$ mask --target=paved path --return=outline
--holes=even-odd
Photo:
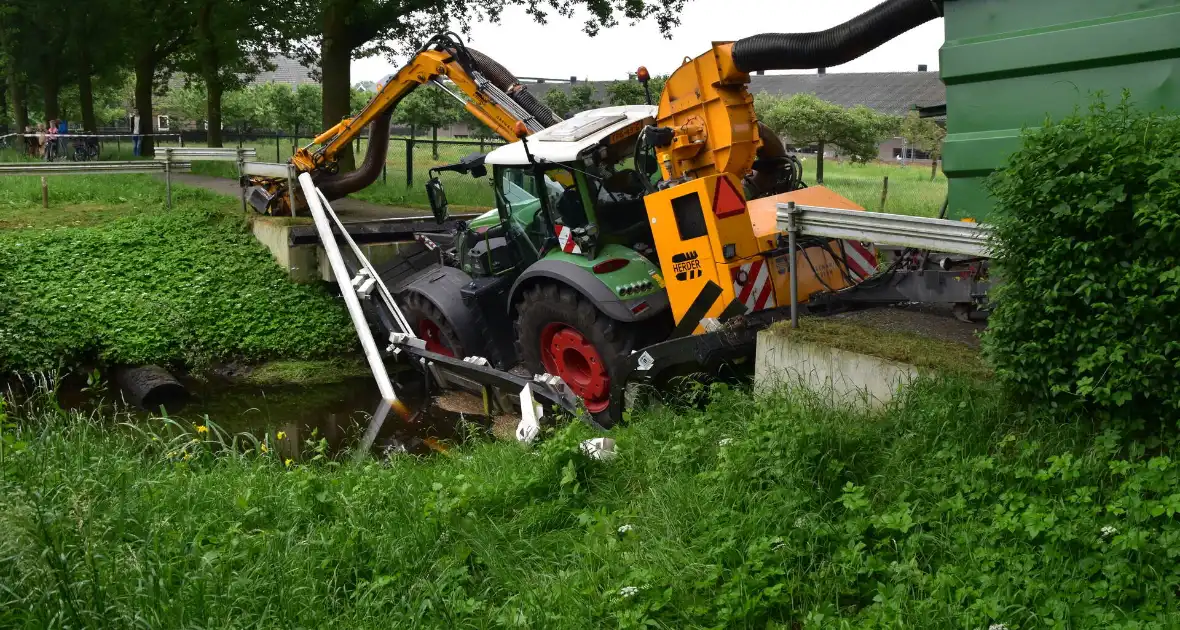
[[[342,221],[359,221],[384,219],[394,217],[429,216],[429,210],[386,206],[352,198],[344,198],[330,202]],[[240,199],[241,192],[236,180],[227,178],[187,173],[173,173],[173,182],[206,190]],[[163,178],[162,174],[158,177]]]

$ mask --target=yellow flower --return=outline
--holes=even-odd
[[[293,459],[289,458],[287,458],[284,463],[285,463],[285,466],[290,467],[293,465]]]
[[[191,459],[192,454],[188,452],[185,452],[183,459],[186,461],[190,459]]]
[[[266,443],[262,443],[260,446],[260,452],[264,454],[269,452],[269,449]]]
[[[282,440],[286,438],[286,433],[283,431],[278,431],[276,435],[277,440]]]
[[[209,429],[206,425],[198,425],[197,427],[196,425],[196,430],[199,435],[203,435],[208,433]]]

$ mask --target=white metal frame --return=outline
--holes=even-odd
[[[861,241],[970,256],[987,257],[991,256],[990,239],[991,227],[985,224],[892,214],[797,205],[793,202],[777,205],[778,226],[788,232],[788,249],[790,280],[790,307],[792,327],[798,327],[797,242],[798,236],[814,236]]]

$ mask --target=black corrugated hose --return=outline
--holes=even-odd
[[[372,122],[369,133],[370,142],[363,161],[354,171],[346,173],[319,173],[316,182],[329,200],[335,200],[372,184],[382,172],[389,144],[390,122],[395,108],[391,106]],[[516,77],[501,65],[480,52],[462,45],[456,36],[444,33],[431,39],[427,46],[437,45],[448,49],[459,58],[466,57],[474,68],[486,76],[493,85],[509,94],[519,105],[546,127],[556,124],[559,120],[552,111],[520,84]]]
[[[551,110],[524,87],[515,76],[496,61],[474,49],[467,47],[466,51],[477,70],[483,74],[498,88],[511,96],[513,100],[529,113],[535,117],[542,126],[549,127],[560,121]]]
[[[767,70],[824,68],[840,65],[857,58],[886,42],[920,25],[942,16],[942,0],[888,0],[845,23],[821,32],[780,34],[770,33],[751,36],[735,42],[732,52],[735,65],[744,72]]]

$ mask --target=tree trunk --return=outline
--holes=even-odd
[[[44,117],[46,121],[60,118],[60,111],[59,98],[60,86],[56,70],[53,64],[48,64],[43,70],[41,84],[44,102]]]
[[[321,69],[323,126],[325,130],[335,125],[350,114],[350,65],[352,49],[346,18],[347,9],[338,6],[338,2],[329,2],[324,11],[323,36],[321,52]],[[355,170],[355,161],[351,143],[341,147],[337,155],[340,172]]]
[[[931,182],[935,181],[937,177],[937,172],[940,155],[939,157],[937,154],[931,154],[932,167],[931,172]]]
[[[437,160],[439,159],[438,144],[438,126],[432,126],[432,153],[433,159]]]
[[[222,130],[222,119],[221,106],[223,90],[222,80],[218,77],[205,77],[207,93],[207,147],[223,147]]]
[[[821,185],[824,181],[824,164],[825,142],[821,140],[818,144],[817,158],[816,183]]]
[[[28,110],[26,86],[22,78],[10,64],[8,78],[8,84],[13,115],[14,132],[19,133],[23,133],[28,125]]]
[[[200,63],[202,77],[206,86],[207,96],[206,122],[207,126],[207,147],[222,147],[221,116],[222,95],[224,87],[221,75],[220,62],[217,51],[217,42],[212,23],[213,2],[208,0],[202,4],[198,13],[197,32],[198,30]]]
[[[8,133],[9,129],[8,106],[8,76],[0,77],[0,133]]]
[[[140,59],[135,65],[135,107],[140,118],[140,125],[139,134],[142,135],[140,155],[150,157],[154,155],[154,139],[151,135],[154,131],[154,117],[152,107],[152,97],[155,66],[150,60]]]
[[[95,133],[97,129],[97,124],[94,106],[93,86],[91,77],[89,71],[89,61],[84,57],[83,65],[79,69],[78,86],[79,90],[82,125],[84,131],[88,133]]]

